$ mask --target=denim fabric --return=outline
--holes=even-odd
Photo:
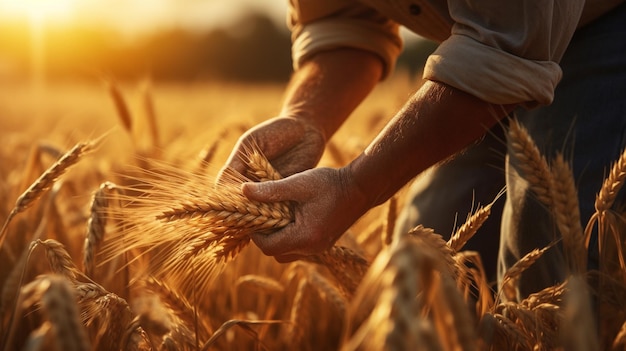
[[[564,75],[555,92],[555,100],[551,105],[527,111],[518,111],[517,118],[525,126],[543,154],[549,161],[560,151],[571,162],[578,191],[581,216],[583,228],[593,213],[596,195],[613,162],[617,160],[626,145],[626,5],[622,5],[613,11],[578,31],[572,40],[561,63]],[[549,213],[528,190],[526,181],[518,176],[518,166],[514,162],[507,162],[507,199],[503,215],[499,269],[500,275],[517,260],[532,249],[546,245],[554,240],[557,231]],[[558,247],[549,251],[521,277],[519,293],[523,296],[563,280],[566,273],[563,269],[563,259]],[[598,262],[597,235],[593,235],[589,250],[589,267],[596,268]],[[625,197],[620,196],[618,203]]]
[[[428,170],[415,179],[407,193],[409,199],[406,206],[400,213],[396,227],[396,236],[406,232],[418,224],[431,228],[447,240],[455,230],[465,222],[468,215],[474,212],[480,207],[492,202],[505,185],[504,168],[506,145],[504,138],[503,127],[498,125],[477,142],[452,159]],[[492,207],[491,214],[474,237],[470,239],[463,249],[479,252],[489,281],[495,282],[500,232],[500,220],[505,198],[501,197]]]
[[[527,129],[542,153],[550,161],[559,150],[571,161],[578,191],[583,229],[594,210],[595,196],[611,166],[619,157],[626,144],[626,4],[619,7],[576,32],[561,62],[564,75],[556,89],[554,102],[549,106],[516,111],[516,116]],[[501,214],[497,205],[492,210],[492,215],[467,248],[480,251],[489,275],[495,273],[496,259],[499,275],[528,252],[552,243],[558,232],[548,211],[529,190],[527,182],[518,175],[518,166],[506,156],[506,143],[496,136],[488,135],[485,139],[468,149],[461,155],[428,171],[416,179],[408,193],[411,198],[399,220],[397,231],[405,231],[416,224],[423,224],[441,234],[452,232],[457,211],[459,215],[458,222],[463,223],[474,199],[482,204],[489,203],[506,182],[507,188],[506,200]],[[556,245],[520,277],[518,292],[522,297],[564,280],[566,274],[560,248]],[[597,266],[597,238],[593,237],[590,246],[589,267]],[[500,125],[490,132],[496,134]],[[498,253],[498,236],[500,244]]]

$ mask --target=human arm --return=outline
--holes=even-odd
[[[356,107],[369,93],[381,78],[383,65],[378,56],[370,52],[358,49],[345,48],[319,52],[310,58],[296,70],[289,83],[281,110],[278,116],[263,123],[246,132],[239,140],[225,166],[231,167],[240,172],[245,172],[245,166],[237,155],[247,143],[256,142],[273,165],[282,175],[287,176],[314,167],[320,159],[327,141]]]
[[[514,105],[494,105],[452,87],[433,81],[428,81],[421,87],[360,156],[346,166],[338,169],[324,168],[315,169],[300,173],[279,181],[258,183],[245,183],[242,188],[245,195],[254,200],[263,201],[293,201],[295,205],[295,221],[284,228],[272,234],[254,234],[252,238],[265,254],[274,256],[280,261],[289,261],[305,255],[316,253],[328,248],[360,217],[371,208],[384,202],[412,178],[432,165],[449,157],[482,136],[492,126],[513,109]]]

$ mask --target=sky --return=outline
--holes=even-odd
[[[269,16],[279,23],[284,23],[287,0],[281,0],[0,0],[0,19],[14,19],[27,18],[51,25],[55,24],[88,23],[101,23],[115,28],[123,34],[130,36],[140,35],[160,29],[174,26],[190,29],[203,29],[226,25],[251,10],[266,12]]]

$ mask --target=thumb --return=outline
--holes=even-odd
[[[283,180],[258,182],[251,182],[243,183],[241,189],[244,195],[251,200],[262,202],[278,202],[292,200],[290,188],[283,178]]]

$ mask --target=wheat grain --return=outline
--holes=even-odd
[[[383,225],[383,245],[390,245],[392,242],[395,229],[395,225],[397,214],[397,196],[392,196],[388,202],[386,218]]]
[[[307,278],[303,278],[298,281],[297,288],[291,306],[289,319],[291,323],[288,330],[287,337],[293,345],[303,345],[309,326],[309,316],[308,311],[310,299],[308,288],[309,284]]]
[[[468,217],[465,223],[459,227],[456,231],[450,238],[447,243],[450,248],[455,252],[459,252],[466,243],[475,235],[478,230],[490,216],[492,205],[506,192],[504,187],[496,196],[492,202],[478,209],[475,213]]]
[[[69,168],[75,164],[87,153],[94,149],[98,142],[82,142],[78,143],[71,149],[67,152],[44,172],[30,187],[19,196],[13,208],[7,217],[0,231],[0,250],[6,237],[5,234],[9,224],[13,218],[15,216],[29,207],[47,191],[62,174],[66,172]]]
[[[419,333],[416,329],[418,325],[420,307],[427,308],[433,299],[437,278],[435,267],[442,266],[437,255],[428,250],[425,242],[413,239],[409,236],[402,236],[396,244],[380,252],[365,276],[350,306],[343,350],[370,349],[418,349],[420,344]]]
[[[193,325],[195,320],[195,310],[192,304],[188,301],[186,297],[180,294],[176,291],[168,284],[154,277],[150,277],[142,281],[146,290],[157,294],[162,302],[173,311],[175,311],[176,315],[188,325]]]
[[[90,350],[89,342],[79,319],[79,312],[76,305],[76,301],[72,291],[72,283],[67,281],[65,278],[56,276],[42,276],[21,288],[19,307],[22,309],[28,308],[36,303],[40,303],[45,316],[50,323],[53,339],[58,350],[79,351],[86,351]]]
[[[90,217],[87,226],[87,232],[84,245],[83,272],[89,277],[93,277],[96,264],[95,259],[96,253],[105,235],[106,219],[106,210],[109,205],[110,192],[117,186],[109,181],[101,184],[99,188],[93,195],[90,207]]]
[[[563,248],[567,264],[572,274],[580,274],[585,270],[587,263],[587,251],[585,247],[583,229],[582,231],[577,193],[571,169],[561,153],[558,153],[552,165],[552,171],[554,182],[551,191],[551,196],[553,200],[553,205],[552,210],[556,220],[562,239]]]
[[[113,101],[118,117],[122,125],[127,132],[132,136],[132,117],[129,109],[125,99],[118,86],[112,81],[106,81],[108,92]]]
[[[522,126],[518,120],[514,119],[509,122],[508,136],[509,140],[509,156],[518,159],[515,164],[519,166],[521,172],[521,176],[528,181],[530,187],[540,201],[548,208],[552,208],[552,200],[550,194],[552,187],[553,180],[546,159],[542,155],[526,129]]]
[[[252,288],[257,291],[272,294],[280,294],[285,290],[282,284],[274,279],[269,277],[265,277],[260,275],[248,274],[239,277],[235,282],[235,286],[239,289],[248,289]]]
[[[199,154],[198,157],[200,161],[196,170],[196,173],[202,173],[205,169],[211,162],[214,158],[221,143],[223,138],[227,135],[227,130],[225,130],[209,145],[203,148]]]
[[[78,305],[81,311],[81,318],[83,323],[88,329],[93,344],[97,346],[97,350],[110,350],[119,348],[123,338],[126,328],[131,322],[133,318],[132,313],[126,301],[115,294],[108,292],[101,285],[94,283],[80,283],[75,286]]]
[[[421,225],[417,225],[406,234],[421,241],[427,246],[429,251],[431,251],[440,258],[436,261],[441,264],[438,268],[443,271],[453,275],[456,275],[457,266],[454,258],[454,251],[442,237],[440,234],[435,233],[433,229],[424,227]]]
[[[160,146],[160,142],[159,129],[158,127],[156,110],[154,100],[152,96],[152,91],[150,81],[146,81],[142,86],[141,93],[141,99],[144,113],[147,123],[146,123],[149,133],[151,140],[151,146],[153,151],[159,150]]]
[[[535,309],[539,305],[546,303],[561,305],[563,301],[563,296],[565,295],[567,282],[560,283],[561,284],[544,288],[544,289],[538,292],[531,294],[520,302],[520,304],[531,310]]]
[[[256,332],[249,327],[252,325],[264,325],[279,324],[284,323],[284,321],[276,320],[245,320],[233,319],[225,322],[216,330],[209,340],[207,340],[200,350],[203,351],[208,351],[213,345],[217,340],[220,337],[227,331],[234,326],[240,326],[246,332],[253,337],[265,350],[268,347],[263,347],[264,346],[258,338]]]
[[[128,326],[120,343],[120,349],[127,351],[153,351],[153,348],[147,334],[139,324],[137,316]]]
[[[486,276],[480,254],[474,251],[462,251],[455,254],[454,258],[456,263],[458,275],[456,279],[458,287],[463,293],[463,297],[467,302],[472,301],[475,305],[476,316],[481,316],[486,313],[493,304],[493,292],[490,286],[490,282],[487,281]]]
[[[342,287],[345,293],[349,296],[353,295],[356,290],[369,266],[368,261],[359,254],[351,249],[340,246],[334,246],[329,249],[319,254],[312,255],[304,258],[304,260],[322,264],[326,266],[336,279],[337,283]]]
[[[337,288],[333,286],[331,282],[314,269],[312,269],[307,272],[307,277],[309,278],[311,285],[317,289],[321,293],[325,299],[331,303],[335,308],[339,317],[342,318],[345,316],[346,308],[346,301]]]
[[[585,229],[585,246],[588,247],[595,223],[598,223],[598,241],[599,257],[604,258],[603,252],[605,248],[606,237],[611,234],[618,247],[621,247],[622,241],[617,229],[619,221],[616,215],[611,209],[626,178],[626,148],[620,156],[618,160],[614,163],[608,176],[604,181],[600,190],[596,197],[595,206],[595,212],[589,220]],[[626,269],[626,260],[621,249],[617,253],[621,269]],[[607,259],[602,259],[600,264],[603,269]]]
[[[502,279],[500,290],[500,292],[505,291],[505,289],[510,288],[514,286],[516,281],[519,277],[524,271],[535,263],[551,246],[549,246],[542,249],[535,249],[525,255],[506,271]],[[515,297],[509,293],[506,297],[508,300],[515,299]]]
[[[64,245],[55,240],[51,239],[43,240],[37,239],[31,246],[31,251],[37,246],[42,246],[45,250],[48,261],[53,272],[63,276],[70,280],[73,284],[77,282],[77,278],[81,273],[76,267],[72,259],[65,249]]]
[[[529,337],[521,328],[504,316],[498,314],[490,315],[495,319],[493,340],[491,344],[491,350],[533,350],[532,344],[533,344]]]
[[[616,198],[626,179],[626,148],[620,156],[618,160],[614,163],[608,176],[605,180],[597,196],[595,204],[595,208],[597,212],[601,212],[609,210],[612,206]]]

